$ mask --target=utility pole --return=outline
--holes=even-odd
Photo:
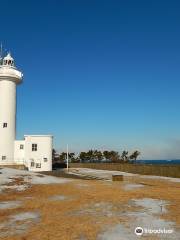
[[[67,171],[69,171],[69,157],[68,154],[69,156],[68,149],[68,143],[67,145]]]
[[[0,57],[4,56],[3,55],[3,49],[2,44],[1,42],[0,49]]]
[[[2,65],[3,57],[2,43],[1,42],[0,49],[0,65]]]

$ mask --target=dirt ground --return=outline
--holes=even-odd
[[[15,208],[7,209],[9,208],[0,209],[0,229],[4,234],[0,234],[0,239],[7,240],[92,240],[99,239],[99,235],[117,224],[127,225],[129,220],[128,212],[137,211],[143,207],[131,205],[132,199],[142,199],[146,198],[164,200],[170,203],[166,206],[167,210],[158,217],[167,221],[175,223],[175,232],[180,225],[180,183],[156,179],[145,179],[138,177],[126,178],[123,182],[118,182],[94,180],[84,180],[74,179],[67,183],[43,185],[33,185],[25,191],[18,192],[12,189],[6,191],[0,194],[0,202],[18,201],[23,204]],[[37,218],[27,219],[20,219],[15,222],[8,223],[10,216],[25,212],[37,214]],[[143,187],[128,189],[125,188],[127,184],[139,184]],[[23,178],[14,179],[14,183],[19,184],[23,184]],[[147,239],[158,239],[155,235],[144,238]],[[26,225],[22,225],[25,221]]]

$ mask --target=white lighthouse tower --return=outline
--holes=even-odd
[[[12,165],[17,167],[17,165],[22,166],[31,171],[52,171],[52,157],[53,139],[53,135],[24,135],[24,140],[16,140],[16,86],[22,82],[23,74],[15,68],[14,60],[9,52],[3,59],[1,52],[0,57],[0,165]]]
[[[16,85],[21,83],[22,81],[23,74],[15,68],[14,59],[12,58],[10,53],[8,53],[6,57],[0,59],[0,164],[13,164],[14,160],[14,145],[16,134]]]

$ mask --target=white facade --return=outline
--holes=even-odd
[[[25,135],[25,158],[27,161],[27,166],[29,170],[34,171],[51,171],[52,169],[52,141],[53,139],[51,135]]]
[[[14,162],[17,164],[25,164],[26,166],[25,162],[26,164],[25,157],[25,141],[23,140],[15,140],[14,145]]]
[[[0,165],[5,165],[24,164],[29,170],[34,171],[52,171],[52,139],[53,139],[51,135],[25,135],[23,140],[15,140],[16,134],[16,85],[21,83],[22,81],[23,74],[15,68],[14,64],[14,60],[9,53],[7,56],[0,60]]]
[[[23,164],[31,171],[51,171],[52,169],[52,157],[53,137],[50,135],[25,135],[23,140],[21,140],[15,141],[14,152],[14,160],[16,164]]]

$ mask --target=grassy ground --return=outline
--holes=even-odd
[[[135,173],[145,175],[149,175],[162,176],[169,177],[180,178],[180,166],[178,163],[177,165],[173,164],[165,164],[167,165],[159,164],[138,164],[120,163],[70,163],[70,167],[73,168],[87,168],[98,169],[107,170],[120,171],[124,172]]]
[[[168,201],[170,203],[167,207],[168,213],[161,214],[160,218],[164,219],[168,221],[173,221],[176,225],[176,227],[180,226],[180,183],[176,183],[164,180],[148,179],[144,179],[137,177],[136,177],[120,182],[75,179],[71,182],[63,184],[39,185],[33,185],[28,189],[22,192],[18,192],[11,190],[6,191],[5,193],[0,195],[0,202],[16,200],[23,201],[22,205],[13,209],[0,209],[0,223],[5,223],[13,215],[25,212],[34,212],[38,213],[40,217],[39,221],[29,224],[29,227],[26,232],[19,234],[13,234],[8,236],[0,237],[0,239],[7,240],[80,240],[95,240],[99,234],[112,226],[121,223],[125,225],[127,224],[129,220],[125,213],[129,211],[138,211],[139,207],[132,206],[128,203],[133,199],[140,199],[144,198],[161,199]],[[129,183],[142,184],[143,187],[129,190],[125,190],[125,185]],[[14,184],[23,184],[23,178],[15,179]],[[56,199],[57,195],[65,198],[63,199]],[[152,236],[144,239],[158,239]],[[13,228],[10,226],[6,226],[8,232],[8,227]],[[20,222],[15,224],[22,224],[21,220]]]

